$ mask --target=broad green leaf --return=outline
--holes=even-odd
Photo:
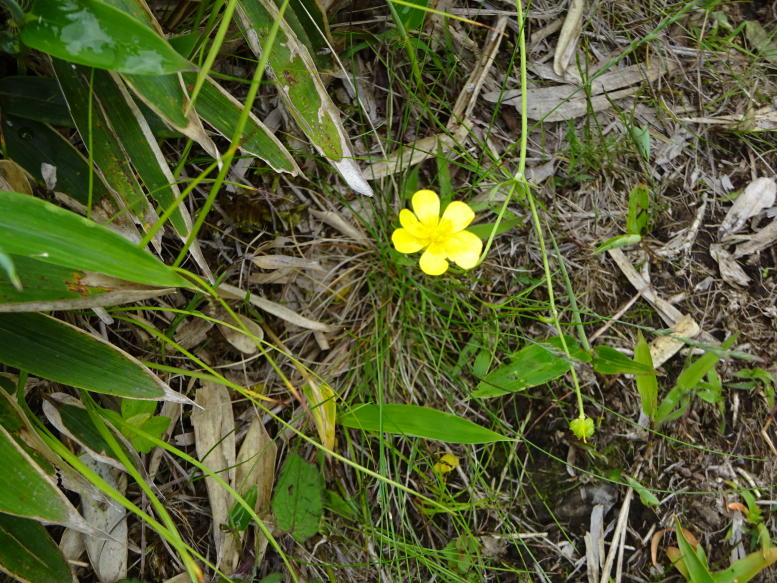
[[[0,474],[0,512],[31,518],[48,523],[69,524],[82,520],[67,499],[46,474],[19,445],[4,428],[0,426],[0,465],[5,469]]]
[[[219,156],[218,150],[213,142],[206,132],[194,108],[190,108],[189,94],[184,87],[181,74],[154,76],[126,75],[121,76],[139,99],[171,128],[190,138],[201,146],[207,153],[215,158]]]
[[[291,533],[297,541],[302,542],[318,533],[320,520],[323,512],[323,497],[322,478],[317,467],[307,462],[296,454],[290,454],[285,461],[272,498],[271,507],[276,519],[277,526],[280,530]]]
[[[644,184],[638,184],[632,190],[629,197],[629,205],[627,219],[627,233],[631,235],[641,235],[646,227],[648,223],[650,215],[650,191],[648,186]]]
[[[140,399],[165,399],[188,403],[186,398],[174,392],[150,371],[132,356],[75,327],[45,315],[36,313],[0,313],[0,362],[41,377],[67,385],[102,393]]]
[[[124,74],[123,78],[141,100],[171,127],[198,143],[207,153],[215,158],[219,156],[217,148],[205,131],[197,114],[190,106],[189,93],[185,90],[180,73],[165,75],[144,75]],[[106,0],[106,3],[126,13],[161,34],[162,29],[143,0]]]
[[[478,385],[472,396],[478,398],[492,397],[523,390],[527,388],[540,385],[560,377],[569,371],[571,364],[569,359],[563,352],[560,337],[553,337],[541,343],[529,344],[510,356],[510,363],[500,367],[488,374]],[[583,361],[587,361],[591,359],[580,347],[576,340],[570,336],[564,337],[572,359]]]
[[[158,144],[141,112],[118,76],[112,78],[110,74],[103,71],[95,71],[94,80],[94,97],[106,109],[110,108],[111,114],[110,119],[114,132],[127,159],[135,170],[150,196],[156,201],[159,215],[170,206],[180,194],[173,175]],[[188,235],[191,224],[188,214],[183,213],[185,207],[179,205],[176,210],[170,217],[170,221],[178,234],[184,238]]]
[[[280,27],[274,45],[269,52],[268,65],[282,101],[295,121],[317,149],[340,173],[351,188],[362,194],[372,196],[372,190],[352,156],[350,142],[340,120],[339,112],[329,96],[319,76],[314,62],[307,49],[297,38],[290,26],[283,20],[272,0],[238,0],[238,10],[245,32],[245,37],[253,52],[260,58],[262,51],[261,39],[267,39],[275,22],[280,21]]]
[[[31,120],[10,116],[4,116],[3,135],[5,139],[6,153],[8,157],[16,162],[43,184],[42,165],[47,163],[56,169],[56,182],[55,189],[68,195],[85,206],[88,202],[88,178],[90,170],[86,158],[65,138],[49,126]],[[104,201],[112,201],[112,197],[101,175],[96,173],[94,178],[92,203],[96,205]]]
[[[647,374],[655,371],[653,368],[631,359],[619,351],[609,346],[603,345],[597,345],[594,350],[594,354],[592,363],[595,371],[601,374]]]
[[[126,470],[116,459],[113,450],[100,433],[89,414],[83,407],[80,401],[69,395],[62,393],[53,393],[43,403],[42,409],[48,421],[62,435],[76,443],[88,453],[94,459],[118,469]]]
[[[47,77],[27,76],[8,76],[0,79],[0,102],[4,115],[10,115],[65,127],[73,124],[64,98],[55,80]]]
[[[285,172],[295,175],[300,174],[300,169],[289,152],[272,132],[254,115],[250,114],[243,132],[243,136],[240,142],[240,149],[263,160],[276,172]],[[196,102],[197,113],[223,136],[230,140],[234,137],[234,131],[243,108],[242,104],[209,77],[202,87]],[[193,85],[196,80],[196,74],[184,74],[184,78],[187,83]]]
[[[641,333],[638,333],[638,340],[634,350],[634,361],[650,368],[651,372],[636,374],[635,379],[636,386],[641,398],[642,409],[649,418],[653,421],[658,405],[658,387],[657,376],[653,364],[650,348]]]
[[[608,250],[622,247],[638,243],[641,241],[641,236],[637,234],[626,234],[624,235],[619,235],[611,238],[598,245],[594,250],[594,254],[602,253]]]
[[[160,75],[187,70],[193,70],[194,66],[181,56],[156,32],[144,24],[121,11],[98,0],[35,0],[22,28],[21,40],[26,45],[59,58],[83,65],[134,74]]]
[[[67,102],[77,129],[84,144],[91,147],[93,159],[106,181],[118,193],[127,208],[143,220],[150,206],[140,185],[132,164],[122,146],[122,141],[112,126],[112,103],[103,103],[94,95],[90,94],[90,70],[56,59],[52,59],[52,65],[58,81]],[[90,117],[90,98],[92,103]],[[81,187],[86,189],[86,183]]]
[[[434,409],[415,405],[393,404],[380,405],[374,404],[363,404],[340,416],[337,421],[341,426],[377,432],[381,431],[393,434],[418,437],[453,443],[474,444],[506,441],[510,439],[461,417]]]
[[[161,287],[191,286],[188,282],[145,250],[138,247],[111,230],[71,212],[39,199],[18,193],[0,191],[0,245],[10,254],[31,257],[50,263],[78,270],[91,271],[130,281]]]
[[[766,549],[756,551],[738,560],[728,569],[715,573],[714,578],[715,583],[746,583],[766,568],[777,562],[777,547],[771,547]]]
[[[21,286],[18,290],[9,279],[0,274],[0,312],[65,310],[109,306],[138,301],[173,292],[174,288],[158,288],[125,281],[99,274],[86,272],[44,262],[34,258],[11,255],[16,266]]]
[[[44,527],[36,521],[7,514],[0,513],[0,570],[19,581],[34,583],[65,583],[71,580],[70,568]]]

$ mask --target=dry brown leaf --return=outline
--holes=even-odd
[[[0,190],[4,190],[9,191],[32,195],[32,189],[25,170],[16,163],[11,160],[4,159],[0,161]]]
[[[727,129],[731,129],[745,132],[764,131],[769,131],[777,129],[777,110],[770,106],[767,106],[756,110],[751,110],[741,114],[726,115],[713,117],[700,117],[680,118],[680,121],[690,123],[696,123],[721,126]]]
[[[777,184],[773,178],[761,177],[752,181],[736,199],[723,220],[718,233],[721,238],[736,232],[742,228],[747,220],[757,215],[763,210],[774,205],[777,192]]]
[[[730,284],[738,286],[747,286],[751,279],[737,262],[733,255],[724,249],[722,245],[718,244],[710,244],[710,254],[718,264],[720,273],[723,280]]]
[[[527,116],[532,119],[550,122],[567,120],[584,115],[591,109],[596,112],[608,109],[613,101],[624,98],[635,93],[644,82],[652,82],[673,67],[669,64],[639,64],[608,72],[598,77],[590,83],[590,100],[580,85],[569,84],[527,89]],[[500,102],[505,105],[515,105],[520,112],[522,106],[520,90],[503,92],[497,91],[484,94],[484,100],[491,102]]]
[[[452,131],[452,135],[443,133],[425,137],[400,147],[398,151],[390,155],[387,159],[372,163],[365,172],[374,179],[382,178],[405,170],[435,156],[440,152],[444,154],[450,154],[458,144],[463,142],[469,131],[469,124],[462,124]]]
[[[257,494],[254,510],[260,518],[269,511],[272,492],[275,476],[274,472],[277,452],[277,446],[268,433],[260,417],[256,416],[252,420],[239,451],[237,455],[235,479],[232,486],[239,494],[244,495],[252,486],[256,486]],[[229,538],[225,545],[222,567],[227,574],[233,574],[237,568],[240,552],[240,545],[245,539],[245,532],[239,532],[237,536]],[[261,529],[256,528],[256,548],[266,549],[267,541]],[[263,551],[254,555],[257,564],[261,562]]]
[[[326,272],[319,262],[311,259],[278,254],[272,255],[265,255],[253,257],[252,262],[258,267],[264,269],[281,269],[288,268],[305,269],[320,272]]]
[[[224,299],[237,299],[241,300],[248,296],[249,302],[255,306],[284,320],[290,323],[303,328],[325,332],[332,332],[332,327],[322,323],[312,320],[300,315],[288,308],[255,294],[246,292],[235,286],[228,284],[222,284],[217,288]]]
[[[553,66],[554,72],[558,75],[563,75],[567,69],[577,47],[577,43],[582,30],[583,16],[585,5],[585,0],[573,0],[570,4],[560,32],[559,39],[555,49]]]
[[[204,341],[207,337],[208,333],[215,323],[207,319],[199,317],[187,318],[177,329],[174,338],[175,342],[187,350],[191,349]]]
[[[368,240],[367,236],[360,231],[357,227],[352,224],[340,213],[332,211],[319,211],[312,208],[309,212],[319,220],[340,232],[343,235],[361,243],[366,243]]]
[[[656,369],[666,362],[687,344],[682,340],[693,338],[700,332],[700,326],[687,314],[681,317],[674,326],[671,327],[671,334],[656,337],[650,344],[649,348],[653,364]]]
[[[249,318],[240,314],[235,314],[254,337],[245,334],[245,333],[234,328],[220,324],[218,324],[218,329],[229,344],[239,351],[250,356],[258,351],[257,342],[263,340],[264,336],[263,328],[255,322]]]
[[[736,258],[758,252],[772,245],[777,239],[777,218],[768,225],[753,235],[748,237],[746,241],[737,245],[733,256]]]
[[[196,391],[195,402],[203,409],[193,409],[191,417],[195,438],[195,443],[197,455],[201,462],[228,483],[234,482],[235,472],[235,429],[232,405],[228,390],[220,384],[204,381],[201,388]],[[224,549],[225,533],[221,528],[227,521],[231,500],[229,495],[211,476],[205,479],[209,499],[212,521],[212,533],[219,563]]]
[[[81,495],[82,515],[91,526],[110,535],[114,540],[101,539],[96,537],[84,537],[87,554],[96,574],[101,582],[110,583],[126,578],[128,562],[128,544],[127,539],[128,531],[125,508],[115,501],[98,499],[88,495]],[[94,459],[88,453],[80,457],[82,462],[120,493],[125,494],[127,483],[126,474]]]

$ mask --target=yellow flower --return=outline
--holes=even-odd
[[[475,217],[474,213],[467,203],[457,201],[451,202],[440,217],[440,201],[438,195],[430,190],[419,190],[412,197],[413,212],[404,208],[398,216],[402,227],[395,230],[392,235],[392,241],[396,250],[402,253],[414,253],[424,249],[420,259],[420,267],[427,275],[441,275],[449,268],[448,259],[464,269],[470,269],[476,266],[482,250],[482,241],[473,233],[465,230]]]
[[[451,471],[459,466],[459,458],[451,454],[444,454],[437,463],[435,463],[433,467],[433,471],[437,474],[441,476]]]

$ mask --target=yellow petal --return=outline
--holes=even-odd
[[[445,210],[442,217],[445,220],[449,222],[453,232],[463,231],[472,221],[475,215],[473,210],[466,203],[459,201],[454,201],[449,204]]]
[[[447,241],[446,248],[446,256],[453,261],[463,269],[471,269],[476,266],[482,250],[482,241],[474,234],[468,231],[461,231],[453,236]]]
[[[422,239],[428,235],[428,229],[422,225],[411,211],[407,209],[402,209],[399,214],[400,223],[405,230],[414,237],[418,239]]]
[[[423,272],[429,275],[433,275],[434,276],[443,274],[448,268],[448,261],[442,256],[433,254],[427,250],[421,255],[420,262],[420,267]]]
[[[438,195],[434,192],[430,190],[419,190],[412,196],[412,206],[414,211],[420,222],[429,225],[436,225],[439,220],[440,212],[440,203]]]
[[[402,253],[414,253],[422,249],[424,245],[409,231],[404,228],[399,228],[394,231],[392,235],[392,242],[396,250]]]

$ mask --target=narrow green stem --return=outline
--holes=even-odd
[[[544,233],[538,209],[530,184],[525,176],[528,139],[527,92],[528,83],[524,18],[522,2],[518,0],[516,6],[520,32],[518,36],[519,40],[520,82],[522,90],[521,95],[521,132],[519,146],[519,163],[518,170],[513,179],[516,185],[522,189],[530,208],[533,225],[541,251],[544,275],[547,289],[549,306],[552,321],[557,331],[560,341],[565,353],[568,357],[570,353],[562,328],[556,304],[551,271]],[[579,381],[574,366],[570,366],[570,372],[577,399],[578,411],[581,418],[585,415],[582,396]]]

